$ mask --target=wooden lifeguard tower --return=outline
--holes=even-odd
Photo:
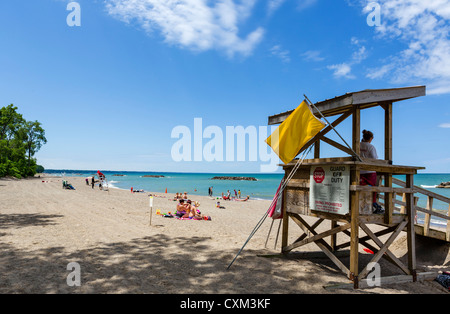
[[[286,254],[309,243],[315,243],[353,283],[354,288],[362,287],[368,283],[367,276],[373,269],[359,264],[359,249],[361,244],[375,253],[370,263],[377,263],[383,256],[403,271],[404,275],[382,278],[382,283],[405,281],[416,281],[423,278],[428,273],[416,273],[415,237],[416,233],[415,220],[416,207],[415,198],[414,176],[421,167],[396,165],[392,161],[393,144],[392,137],[393,124],[392,109],[395,102],[426,95],[426,86],[404,88],[369,90],[351,93],[316,103],[311,111],[319,118],[336,116],[335,120],[321,131],[302,148],[299,154],[314,144],[314,159],[304,160],[289,181],[283,192],[283,214],[282,253]],[[384,111],[384,160],[360,158],[361,110],[380,106]],[[352,120],[352,134],[351,149],[331,139],[325,135],[350,116]],[[402,231],[406,231],[408,257],[407,266],[389,251],[390,246]],[[378,176],[384,178],[382,186],[360,186],[360,171],[376,171]],[[327,143],[349,155],[349,157],[321,158],[320,142]],[[384,199],[385,214],[372,214],[372,199],[374,191]],[[299,229],[289,230],[290,219],[304,232],[294,242],[288,243],[290,233]],[[334,254],[339,250],[350,246],[350,256],[348,267]],[[269,125],[279,124],[285,120],[292,111],[269,116]],[[297,163],[297,159],[283,166],[286,178]],[[324,221],[331,222],[328,231],[319,233],[315,230]],[[337,234],[342,232],[350,237],[347,243],[337,243]],[[444,235],[439,237],[450,242],[450,222]],[[301,216],[317,217],[319,219],[311,225]],[[404,186],[394,176],[405,175]],[[433,215],[432,207],[424,210],[427,215]],[[403,196],[402,202],[395,199],[398,194]],[[379,231],[375,232],[370,228],[376,224]],[[388,239],[384,242],[379,238],[385,235]],[[371,239],[378,247],[370,244]],[[428,235],[431,234],[428,221]],[[450,204],[450,199],[442,198]],[[448,216],[440,215],[444,218],[448,220]],[[361,230],[365,233],[363,237]]]

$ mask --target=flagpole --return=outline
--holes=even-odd
[[[337,131],[331,123],[329,123],[329,122],[318,108],[310,101],[308,97],[304,94],[304,96],[308,103],[312,106],[318,111],[321,116],[335,132],[353,153],[355,157],[357,157],[359,161],[363,162],[362,161],[361,157],[353,150],[343,138]]]
[[[269,208],[270,210],[270,208],[278,198],[278,196],[284,189],[287,185],[290,180],[303,162],[306,157],[309,153],[311,151],[312,145],[306,150],[305,150],[301,159],[298,159],[296,163],[286,179],[286,180],[282,181],[281,186],[279,190],[276,194]],[[254,228],[245,242],[234,258],[228,266],[227,269],[228,271],[232,265],[248,243],[259,228],[260,228],[267,217],[269,213],[269,209],[266,212]]]

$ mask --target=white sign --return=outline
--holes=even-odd
[[[310,185],[309,202],[312,210],[320,211],[344,215],[349,213],[349,199],[350,169],[349,165],[328,165],[326,166],[315,166],[311,167],[310,178]]]

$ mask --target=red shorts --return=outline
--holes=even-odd
[[[365,173],[360,175],[360,185],[367,185],[376,186],[377,184],[377,173],[375,172],[371,173]],[[377,193],[373,193],[373,203],[376,203]]]
[[[360,175],[360,185],[367,185],[376,186],[377,184],[377,176],[376,172],[372,172],[374,173],[365,173]]]

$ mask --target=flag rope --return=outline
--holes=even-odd
[[[302,158],[298,159],[296,163],[286,179],[282,181],[281,186],[279,190],[273,199],[271,204],[268,209],[252,231],[247,239],[244,244],[238,252],[237,254],[228,266],[227,270],[231,267],[244,248],[254,235],[260,228],[267,217],[270,209],[280,194],[285,188],[308,154],[309,154],[313,145],[310,145],[308,149],[303,152]],[[305,94],[304,96],[308,104],[314,107],[318,111],[321,116],[326,122],[343,141],[347,146],[360,161],[362,161],[361,157],[353,150],[337,131],[334,127],[325,117],[322,113],[309,99]]]
[[[259,229],[262,225],[267,217],[269,213],[269,211],[272,206],[277,199],[280,194],[285,188],[295,173],[303,162],[306,157],[309,153],[311,151],[312,145],[303,153],[303,154],[301,159],[298,159],[296,163],[286,179],[287,180],[282,180],[281,186],[279,190],[276,194],[272,201],[272,202],[268,209],[263,216],[256,225],[243,245],[229,265],[228,264],[227,270],[230,268],[240,254],[251,239],[254,235]]]
[[[326,122],[334,131],[341,139],[358,159],[361,163],[362,161],[362,160],[360,156],[355,152],[337,131],[332,124],[328,122],[328,121],[319,109],[310,101],[308,97],[304,94],[304,96],[308,103],[312,106],[318,111],[321,116]]]

